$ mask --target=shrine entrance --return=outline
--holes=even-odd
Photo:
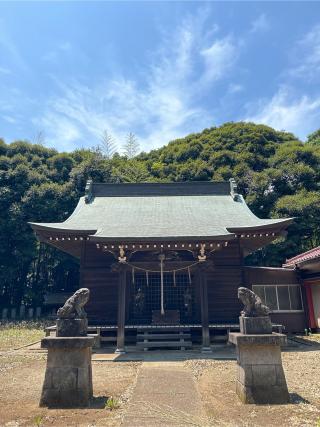
[[[150,325],[168,325],[192,323],[195,307],[195,288],[190,274],[180,273],[163,273],[163,313],[161,313],[161,273],[136,273],[131,279],[130,293],[129,324]]]

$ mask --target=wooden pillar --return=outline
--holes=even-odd
[[[313,302],[312,289],[311,285],[307,283],[305,283],[305,287],[307,304],[306,310],[308,313],[308,320],[309,320],[308,324],[309,328],[313,329],[317,328],[317,324],[315,314],[314,306]]]
[[[119,275],[118,290],[118,309],[117,332],[117,348],[115,352],[119,354],[125,353],[125,326],[126,304],[126,265],[120,263],[118,266]]]
[[[86,240],[82,240],[84,241],[81,241],[81,249],[80,260],[79,279],[79,288],[85,287],[84,286],[84,271],[86,263],[86,246],[87,248]]]
[[[199,268],[198,272],[200,292],[201,313],[202,335],[202,352],[211,352],[210,341],[209,321],[208,310],[208,295],[207,288],[206,267],[205,262],[199,264]]]

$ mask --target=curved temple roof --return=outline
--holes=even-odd
[[[259,231],[271,229],[282,231],[293,219],[259,219],[250,210],[242,197],[234,192],[235,188],[234,180],[229,182],[198,182],[165,184],[159,183],[124,184],[98,184],[88,183],[85,197],[81,197],[73,214],[65,221],[61,223],[31,223],[34,230],[38,232],[44,231],[69,234],[82,233],[90,235],[91,241],[129,240],[212,239],[231,239],[235,237],[234,233],[248,231]]]

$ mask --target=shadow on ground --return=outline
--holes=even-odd
[[[310,401],[304,398],[300,395],[296,393],[289,393],[290,397],[290,403],[295,404],[310,404]]]
[[[106,405],[107,401],[109,397],[107,396],[94,396],[91,400],[90,402],[89,409],[104,409]]]

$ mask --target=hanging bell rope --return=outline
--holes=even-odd
[[[146,275],[146,284],[148,288],[149,286],[149,272],[147,271],[145,271]]]
[[[176,270],[173,270],[173,286],[176,287]]]
[[[132,267],[132,282],[134,286],[135,283],[135,267]]]
[[[190,267],[187,268],[188,272],[189,283],[190,287],[192,283],[191,279],[191,276]]]

